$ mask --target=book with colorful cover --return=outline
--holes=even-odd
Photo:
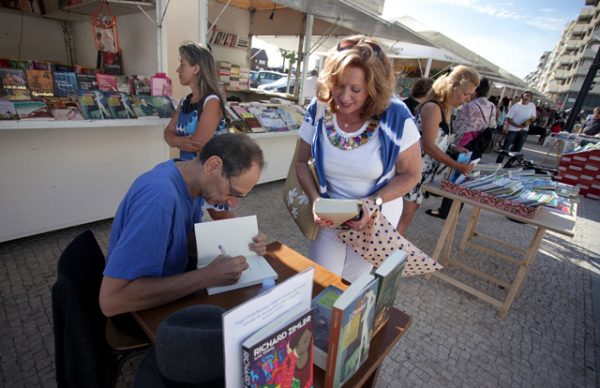
[[[76,73],[78,88],[78,90],[89,91],[98,89],[98,83],[96,79],[96,75],[94,74],[84,74]]]
[[[260,124],[260,126],[269,132],[276,132],[289,131],[289,129],[281,118],[279,114],[277,109],[268,106],[255,104],[251,104],[247,106],[247,110],[254,115]]]
[[[24,70],[31,69],[32,65],[31,61],[27,60],[26,60],[9,59],[9,63],[11,68],[15,69]]]
[[[312,309],[306,311],[305,306],[297,306],[281,315],[242,342],[242,366],[244,374],[244,386],[248,388],[259,387],[312,387],[313,375],[313,322]]]
[[[30,100],[26,101],[14,101],[15,109],[18,115],[20,120],[54,120],[45,103],[41,101]]]
[[[27,87],[26,79],[24,70],[16,69],[0,68],[0,84],[2,87],[2,93],[0,97],[12,100],[28,100],[32,98],[29,90]]]
[[[378,280],[373,274],[365,273],[349,286],[333,303],[328,344],[324,388],[338,387],[345,383],[360,367],[367,360],[370,347],[375,311],[376,297],[378,285]],[[317,353],[315,349],[315,362]]]
[[[170,118],[174,115],[175,111],[172,103],[170,98],[166,96],[146,96],[157,111],[160,118]]]
[[[77,103],[70,97],[58,97],[48,97],[43,99],[55,120],[65,121],[78,120],[85,120],[79,108]]]
[[[390,312],[393,307],[396,296],[398,290],[399,282],[407,260],[407,254],[400,250],[398,250],[391,255],[376,269],[372,272],[379,280],[379,288],[377,294],[373,334],[374,335],[389,321]]]
[[[32,61],[32,69],[43,70],[52,71],[52,67],[50,62],[44,61]]]
[[[311,306],[314,310],[313,314],[314,342],[314,364],[324,370],[326,367],[327,352],[329,344],[330,328],[333,304],[344,291],[334,286],[330,285],[313,298]]]
[[[111,75],[118,75],[123,74],[123,70],[121,54],[120,52],[98,51],[97,60],[97,68],[101,70],[104,74]]]
[[[108,104],[102,91],[96,90],[87,91],[81,90],[78,93],[78,102],[84,117],[92,120],[111,119],[112,117],[108,109]]]
[[[139,75],[131,75],[130,79],[132,83],[134,91],[134,94],[139,95],[151,95],[151,82],[149,76]]]
[[[74,70],[73,66],[60,63],[53,62],[52,64],[51,62],[51,70],[54,72],[73,72]]]
[[[131,95],[132,105],[135,113],[138,119],[155,118],[159,117],[158,111],[149,98],[151,96],[141,95]]]
[[[112,117],[116,119],[133,119],[137,118],[132,105],[130,95],[126,93],[114,92],[104,92],[106,97],[109,109]]]
[[[72,72],[54,72],[54,95],[60,97],[73,97],[77,96],[77,92],[78,88],[77,79],[76,73]]]
[[[98,73],[97,75],[96,73],[96,78],[98,86],[98,89],[107,92],[116,92],[117,90],[117,80],[115,75],[103,74]]]
[[[0,99],[0,121],[5,120],[18,120],[19,118],[15,108],[13,102],[8,100],[4,100]]]
[[[50,71],[46,70],[29,69],[25,71],[28,83],[28,86],[31,93],[32,97],[46,97],[54,95],[54,86],[52,74]]]

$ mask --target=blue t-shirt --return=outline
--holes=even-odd
[[[194,223],[201,221],[201,210],[197,206],[204,201],[195,201],[190,195],[184,180],[174,161],[170,160],[162,163],[137,178],[120,204],[112,225],[110,237],[107,263],[103,274],[115,278],[134,280],[141,277],[165,277],[185,272],[188,260],[188,235],[193,229]]]

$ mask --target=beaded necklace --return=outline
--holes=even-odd
[[[344,137],[336,131],[333,121],[333,117],[331,114],[327,114],[325,118],[325,132],[331,144],[335,147],[344,150],[350,150],[355,149],[360,146],[367,143],[374,134],[378,126],[378,122],[373,120],[369,120],[368,126],[360,135],[349,137]]]

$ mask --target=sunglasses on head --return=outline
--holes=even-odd
[[[363,46],[359,46],[358,49],[363,57],[365,59],[371,56],[371,52],[375,54],[380,60],[382,51],[380,46],[372,42],[368,42],[361,39],[361,40],[344,39],[339,42],[337,46],[337,50],[338,52],[346,50],[353,49],[359,44],[365,44],[371,49],[370,53],[367,48]]]

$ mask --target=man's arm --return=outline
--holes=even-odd
[[[100,291],[99,301],[102,312],[108,317],[123,313],[137,311],[159,306],[169,303],[204,288],[234,284],[239,280],[242,272],[248,268],[246,260],[243,256],[229,257],[219,256],[207,266],[203,268],[168,277],[147,277],[129,280],[104,276]]]

